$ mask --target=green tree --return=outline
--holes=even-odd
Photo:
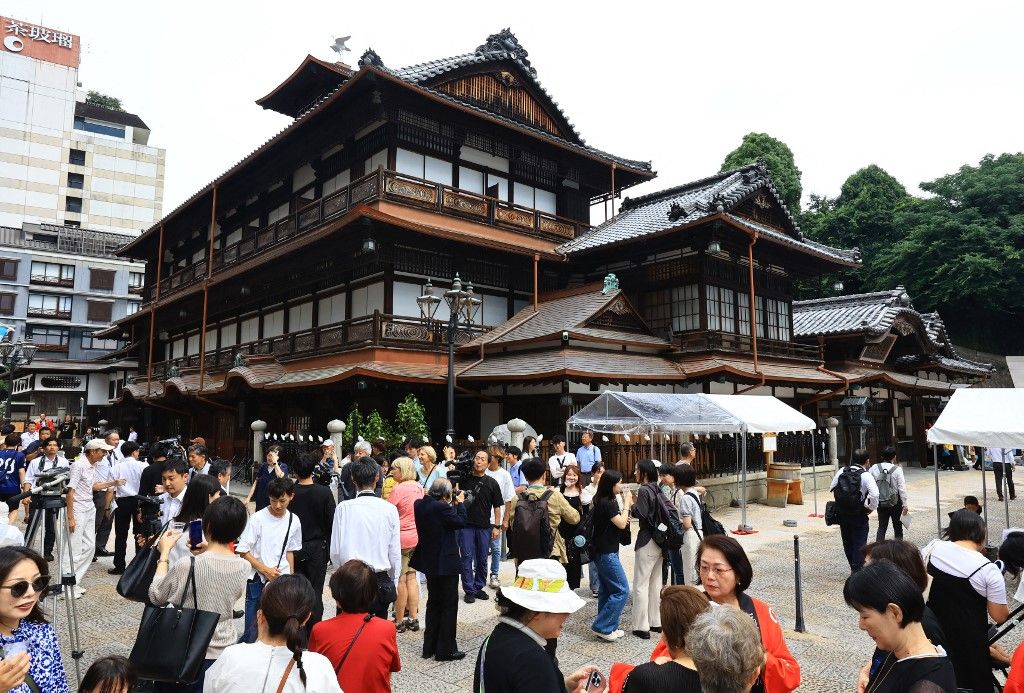
[[[88,91],[86,98],[86,103],[95,105],[117,111],[124,111],[121,99],[95,91]]]
[[[358,440],[357,436],[367,440],[367,437],[364,431],[363,417],[358,407],[358,404],[353,403],[352,407],[346,419],[346,427],[343,433],[343,444],[347,446],[353,445]]]
[[[414,394],[410,393],[397,405],[394,427],[395,437],[422,439],[430,434],[426,419],[425,408],[421,405]]]
[[[1024,154],[1004,154],[998,157],[986,156],[976,167],[965,166],[955,173],[920,185],[934,196],[900,206],[896,224],[906,230],[902,239],[888,246],[879,246],[874,264],[877,284],[891,287],[903,283],[921,311],[939,310],[950,332],[964,345],[1002,352],[1018,349],[1024,330],[1020,318],[1024,310]]]
[[[720,170],[725,171],[754,163],[760,157],[765,159],[775,187],[792,215],[798,216],[800,212],[801,186],[801,172],[796,166],[791,149],[784,143],[765,133],[749,133],[744,136],[741,145],[726,156]]]
[[[365,440],[372,441],[381,438],[389,442],[394,442],[391,427],[378,410],[374,409],[367,417],[361,433]]]

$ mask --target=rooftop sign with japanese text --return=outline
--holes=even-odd
[[[0,39],[3,51],[74,68],[78,68],[80,61],[80,40],[79,36],[47,28],[23,21],[0,16]]]

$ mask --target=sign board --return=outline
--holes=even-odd
[[[23,21],[0,16],[0,40],[3,52],[13,53],[40,60],[75,68],[79,66],[81,49],[79,36],[44,27]]]
[[[762,433],[763,451],[766,452],[777,452],[777,439],[775,433]]]

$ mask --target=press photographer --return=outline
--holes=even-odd
[[[43,454],[29,462],[25,470],[25,476],[22,486],[23,494],[30,491],[41,474],[51,473],[59,469],[70,472],[70,462],[60,454],[56,440],[49,440],[43,450]],[[55,520],[57,513],[55,509],[40,511],[44,513],[44,556],[48,562],[53,560],[53,549],[56,541]],[[23,501],[26,511],[26,522],[31,522],[30,498],[26,495]],[[77,453],[76,449],[71,447],[70,452]]]
[[[107,470],[108,477],[100,481],[119,481],[121,485],[115,486],[114,534],[115,540],[113,567],[107,571],[112,575],[119,575],[123,573],[126,565],[126,553],[130,526],[132,535],[140,533],[136,517],[139,506],[138,498],[142,474],[147,469],[147,465],[139,459],[139,446],[133,442],[123,442],[121,446],[122,459]]]
[[[462,579],[465,603],[472,603],[478,599],[489,599],[489,595],[482,589],[486,583],[490,542],[499,536],[503,501],[502,493],[497,481],[485,473],[489,462],[487,450],[479,450],[474,454],[471,473],[461,474],[455,492],[464,491],[467,511],[467,526],[460,530],[460,547],[464,562]]]

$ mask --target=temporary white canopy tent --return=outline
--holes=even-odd
[[[940,415],[927,434],[927,440],[934,445],[949,444],[1015,449],[1024,448],[1024,389],[1004,388],[968,388],[956,390]],[[940,535],[942,525],[938,473],[938,466],[936,462],[935,469],[936,503],[937,519]],[[937,458],[937,447],[932,452]],[[1007,527],[1009,522],[1007,505]],[[983,470],[983,490],[985,476]]]
[[[814,431],[816,425],[813,420],[772,396],[747,395],[673,394],[613,392],[605,391],[568,420],[570,428],[617,434],[693,433],[777,433],[800,431]],[[741,445],[741,502],[742,518],[740,530],[749,529],[746,520],[746,445]]]

